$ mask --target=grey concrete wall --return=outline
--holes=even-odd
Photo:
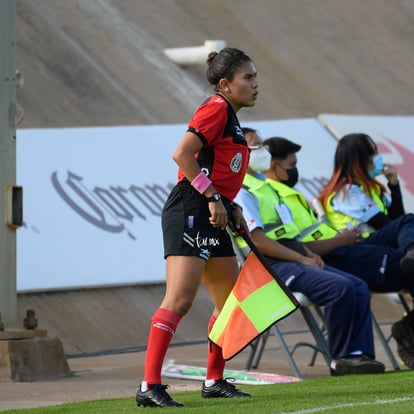
[[[255,2],[247,0],[125,0],[117,2],[106,0],[69,0],[62,2],[51,0],[17,0],[17,65],[25,79],[25,86],[18,91],[18,100],[26,110],[26,117],[22,127],[50,127],[174,123],[186,123],[203,96],[212,92],[205,79],[205,68],[181,68],[169,61],[163,54],[164,48],[199,46],[209,39],[221,39],[248,52],[255,61],[261,92],[255,108],[239,111],[243,120],[253,120],[313,117],[322,112],[334,112],[356,114],[412,115],[414,88],[412,73],[414,62],[413,44],[414,6],[412,0],[259,0]]]
[[[58,337],[62,342],[65,355],[77,355],[145,348],[150,320],[153,313],[158,307],[164,294],[164,284],[157,285],[143,285],[107,288],[23,294],[18,294],[18,315],[21,328],[27,309],[33,309],[38,320],[38,328],[47,330],[47,335],[51,338]],[[201,288],[194,304],[188,315],[182,320],[173,339],[173,344],[180,344],[190,342],[207,341],[207,324],[214,306],[204,288]],[[403,316],[403,310],[401,306],[389,299],[388,295],[374,294],[372,300],[372,307],[380,323],[383,324],[385,333],[389,333],[391,324]],[[307,332],[307,327],[299,311],[280,322],[281,331],[292,333],[302,331]]]

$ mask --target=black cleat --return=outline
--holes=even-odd
[[[144,392],[140,390],[142,389],[139,385],[136,396],[136,400],[137,406],[150,407],[184,407],[184,405],[172,399],[166,391],[169,385],[157,384],[152,385],[148,386],[148,390]]]
[[[345,358],[342,358],[337,361],[335,370],[331,368],[331,375],[334,376],[352,375],[365,374],[375,374],[384,373],[386,367],[380,362],[375,360],[364,355],[356,355]]]
[[[251,394],[238,390],[235,386],[231,384],[225,379],[216,380],[215,384],[209,387],[206,387],[204,382],[202,387],[201,396],[204,398],[230,398],[247,397],[251,397]]]

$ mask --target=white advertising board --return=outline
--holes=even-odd
[[[377,145],[379,153],[383,155],[384,163],[392,164],[397,168],[406,212],[414,212],[414,182],[413,178],[414,164],[414,116],[365,116],[349,115],[321,114],[319,117],[320,122],[338,139],[349,133],[363,133],[367,134],[373,138]],[[385,184],[386,180],[383,176],[379,176],[380,181]]]
[[[20,129],[17,134],[17,184],[23,186],[24,202],[24,227],[17,229],[17,288],[19,292],[158,282],[164,282],[164,266],[160,213],[167,196],[177,177],[177,168],[171,156],[187,127],[183,125],[50,129]],[[256,127],[264,138],[277,135],[286,137],[304,146],[298,155],[301,180],[297,187],[312,199],[319,187],[331,175],[333,150],[337,141],[314,119],[297,120],[252,122],[243,126]]]
[[[24,226],[17,231],[17,291],[135,283],[142,281],[158,281],[163,279],[164,265],[160,221],[161,209],[171,188],[176,181],[177,173],[171,155],[184,131],[184,125],[161,126],[19,130],[17,137],[17,183],[23,186],[24,200]]]

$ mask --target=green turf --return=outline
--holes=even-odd
[[[286,413],[304,414],[311,413],[378,414],[385,413],[412,414],[414,410],[414,371],[405,370],[385,373],[381,375],[369,375],[338,377],[327,377],[307,380],[295,383],[251,386],[240,386],[240,388],[253,394],[253,398],[229,399],[201,399],[200,392],[170,393],[174,398],[184,404],[185,408],[168,408],[161,411],[174,412],[187,412],[204,414],[243,413],[277,414]],[[51,413],[86,414],[142,413],[160,412],[159,408],[154,409],[150,408],[136,407],[134,396],[130,398],[103,400],[32,409],[23,409],[2,411],[2,414],[24,413],[53,414]]]

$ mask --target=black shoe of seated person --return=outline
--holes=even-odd
[[[242,391],[237,389],[234,385],[229,383],[226,379],[222,379],[216,381],[213,385],[208,387],[203,383],[201,394],[203,398],[232,398],[247,397],[251,397],[251,394]]]
[[[138,387],[136,396],[136,400],[137,406],[150,407],[184,407],[184,405],[172,399],[166,391],[169,385],[158,384],[148,385],[148,391],[141,391],[141,386]]]
[[[379,374],[385,372],[385,368],[384,364],[369,357],[365,355],[353,355],[348,357],[339,359],[336,364],[336,368],[334,369],[331,368],[331,375],[334,376],[355,375],[366,374]]]

